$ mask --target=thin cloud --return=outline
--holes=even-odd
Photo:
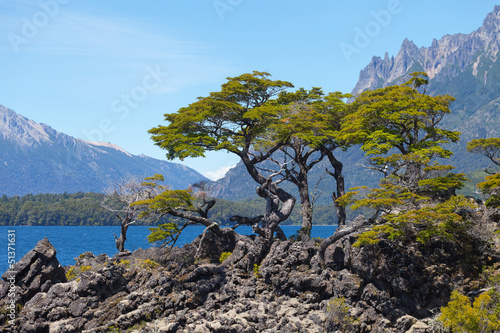
[[[222,167],[217,170],[204,173],[203,175],[211,180],[215,181],[224,177],[227,172],[231,169],[235,167],[236,166],[225,166],[227,167]]]
[[[105,71],[112,69],[118,69],[126,73],[143,73],[145,66],[160,66],[163,71],[170,73],[170,77],[166,80],[165,85],[153,92],[155,94],[170,94],[189,86],[207,83],[219,82],[221,73],[236,72],[236,69],[227,64],[227,61],[219,56],[207,56],[207,54],[216,54],[217,45],[210,45],[205,42],[194,40],[190,40],[182,36],[176,36],[169,32],[165,32],[165,27],[158,27],[151,23],[125,17],[116,17],[108,13],[103,13],[98,15],[73,11],[68,7],[61,6],[58,14],[52,18],[47,25],[39,29],[38,34],[27,43],[19,46],[22,54],[27,55],[53,58],[58,57],[78,64],[80,68],[89,68],[90,73],[99,68]],[[21,16],[14,20],[10,17],[8,26],[4,23],[0,25],[0,30],[21,33]],[[2,47],[0,53],[6,54],[13,53],[12,48]],[[30,11],[23,11],[30,13],[37,8],[33,7]],[[24,16],[30,18],[29,13]]]

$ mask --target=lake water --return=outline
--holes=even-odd
[[[36,243],[45,237],[52,243],[57,252],[56,258],[63,266],[74,265],[76,257],[82,253],[89,251],[96,255],[105,253],[112,257],[117,252],[113,233],[120,234],[120,226],[0,226],[0,244],[5,244],[0,250],[0,275],[8,269],[8,248],[10,235],[15,234],[15,244],[10,246],[15,249],[15,261],[19,261],[26,253],[35,247]],[[125,248],[131,251],[141,248],[148,248],[152,246],[147,240],[149,233],[148,226],[131,226],[128,230]],[[182,233],[176,245],[181,246],[194,240],[204,230],[204,226],[189,226]],[[313,226],[311,233],[312,237],[326,238],[332,235],[337,227],[333,226]],[[287,237],[296,233],[300,226],[281,226]],[[238,233],[248,235],[252,234],[251,227],[243,226],[236,229]]]

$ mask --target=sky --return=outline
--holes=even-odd
[[[352,92],[360,72],[374,56],[395,56],[406,37],[420,47],[429,47],[434,38],[438,39],[447,34],[469,33],[477,29],[499,1],[357,0],[348,1],[220,0],[193,0],[189,1],[155,0],[142,1],[120,0],[0,0],[0,104],[36,122],[48,124],[56,130],[87,141],[111,142],[136,155],[142,154],[165,160],[165,152],[153,144],[147,131],[157,125],[166,125],[163,114],[175,112],[213,91],[218,91],[227,78],[256,70],[269,72],[273,79],[291,81],[296,88],[322,87],[325,92]],[[212,152],[201,158],[174,161],[188,166],[213,179],[220,177],[239,161],[236,156],[223,152]]]

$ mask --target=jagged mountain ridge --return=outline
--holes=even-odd
[[[405,39],[400,50],[396,56],[391,58],[386,54],[384,58],[376,57],[360,72],[359,80],[352,92],[355,95],[367,89],[375,89],[405,82],[413,71],[426,71],[431,79],[427,90],[430,95],[447,94],[455,97],[456,101],[451,106],[452,114],[446,117],[443,125],[448,128],[462,132],[460,144],[448,147],[456,153],[448,162],[456,167],[456,171],[468,173],[487,166],[490,162],[478,156],[468,153],[465,148],[466,143],[474,138],[500,136],[500,58],[498,52],[500,45],[500,6],[495,6],[493,12],[488,14],[481,27],[470,34],[447,35],[438,40],[434,39],[431,46],[418,48],[413,42]],[[213,195],[230,200],[237,198],[241,200],[256,197],[255,189],[257,185],[246,172],[244,166],[240,163],[223,177],[212,185]],[[346,154],[341,152],[338,158],[344,165],[344,173],[347,188],[361,185],[376,186],[378,175],[363,168],[364,160],[360,151],[351,150]],[[335,185],[331,177],[323,177],[322,184],[324,194],[318,204],[331,204],[330,194]],[[326,164],[322,163],[312,170],[309,177],[313,187],[324,173]],[[292,193],[296,192],[292,186],[285,185]]]
[[[489,164],[486,159],[471,154],[466,151],[466,143],[474,138],[496,137],[500,136],[500,59],[499,55],[500,43],[500,5],[497,5],[486,17],[481,27],[469,34],[461,34],[447,35],[438,40],[434,39],[430,47],[418,47],[406,38],[396,57],[373,57],[371,63],[360,72],[359,80],[352,92],[355,95],[367,89],[375,89],[405,82],[413,71],[425,71],[429,76],[430,82],[426,92],[431,95],[450,95],[456,98],[450,108],[452,113],[443,120],[442,126],[448,129],[461,132],[461,142],[449,148],[455,153],[450,160],[451,164],[457,167],[457,171],[468,173],[484,167]]]
[[[164,175],[165,183],[176,189],[187,188],[191,183],[207,179],[194,170],[182,165],[152,158],[142,155],[136,156],[130,154],[116,145],[109,143],[89,142],[58,132],[46,124],[40,124],[26,118],[5,107],[0,105],[0,195],[5,194],[9,196],[40,193],[85,192],[102,192],[112,184],[131,176],[143,178],[158,173]]]
[[[439,74],[451,75],[451,67],[458,67],[463,73],[471,64],[474,77],[478,77],[478,67],[482,59],[489,59],[494,62],[496,61],[500,45],[500,5],[494,8],[493,12],[489,13],[480,28],[469,34],[463,34],[445,35],[439,40],[434,39],[431,46],[418,48],[413,42],[406,39],[403,42],[400,50],[396,56],[390,58],[386,52],[384,59],[374,56],[370,64],[361,71],[359,80],[351,93],[358,94],[367,89],[374,89],[404,82],[408,74],[416,70],[420,70],[426,72],[431,80]]]

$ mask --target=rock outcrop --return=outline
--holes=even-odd
[[[66,281],[60,267],[56,266],[55,251],[45,239],[19,263],[24,273],[18,275],[25,301],[21,311],[16,314],[15,327],[8,326],[3,317],[0,325],[21,333],[42,332],[107,332],[115,330],[126,330],[132,332],[350,332],[432,332],[438,323],[434,319],[435,314],[448,302],[451,290],[460,289],[464,294],[482,287],[475,279],[483,264],[489,264],[498,259],[469,247],[436,240],[424,246],[383,241],[375,245],[353,247],[357,234],[353,233],[340,238],[325,250],[323,265],[318,254],[319,242],[314,240],[304,242],[276,241],[260,264],[251,253],[259,241],[254,237],[242,236],[234,243],[232,255],[221,263],[213,261],[227,245],[211,246],[211,255],[205,258],[193,259],[199,251],[199,238],[192,243],[168,252],[162,248],[139,250],[127,256],[111,259],[105,255],[95,256],[88,252],[78,257],[75,266],[66,269],[75,274]],[[27,275],[40,277],[40,284],[33,284]],[[38,265],[33,264],[42,258],[51,258]],[[49,269],[53,272],[50,276],[44,275]]]
[[[64,268],[60,265],[56,257],[56,250],[46,237],[36,244],[35,248],[30,251],[10,269],[5,272],[1,277],[2,279],[0,289],[0,298],[4,299],[8,291],[10,281],[15,281],[16,289],[16,301],[21,305],[25,303],[34,296],[37,292],[46,292],[54,285],[61,282],[66,282],[65,272]]]

